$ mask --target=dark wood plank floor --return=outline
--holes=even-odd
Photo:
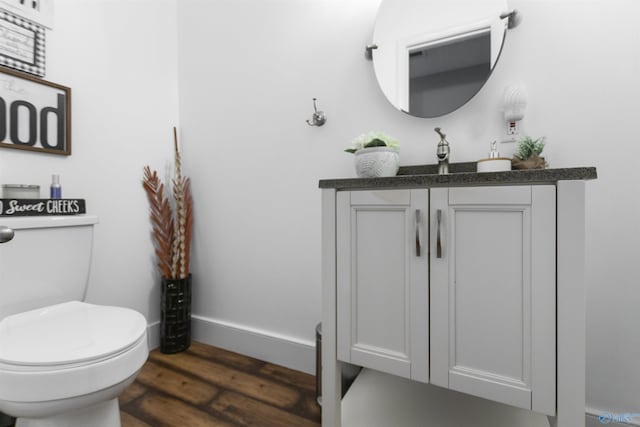
[[[315,377],[225,350],[194,342],[186,352],[170,355],[154,350],[135,381],[120,397],[122,427],[215,427],[219,426],[230,427],[248,426],[265,427],[320,427],[320,409],[315,400]]]

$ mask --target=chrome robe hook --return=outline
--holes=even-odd
[[[317,99],[313,98],[314,113],[313,114],[311,120],[306,120],[306,123],[310,126],[320,126],[324,125],[327,119],[325,113],[322,111],[318,111],[316,103]]]

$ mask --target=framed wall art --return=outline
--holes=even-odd
[[[34,151],[54,154],[71,155],[71,88],[37,78],[28,74],[5,68],[0,66],[0,147]]]
[[[43,26],[49,29],[53,29],[53,0],[0,0],[0,8],[14,15],[25,19],[38,25]]]
[[[1,9],[0,10],[0,64],[11,68],[41,76],[45,76],[45,29],[41,26]]]

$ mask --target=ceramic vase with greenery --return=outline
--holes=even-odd
[[[546,166],[545,158],[540,156],[545,146],[545,137],[534,139],[528,136],[521,139],[518,143],[518,150],[514,155],[512,162],[512,169],[544,169]]]
[[[174,127],[174,147],[175,167],[171,195],[174,199],[170,201],[169,189],[163,184],[156,171],[147,166],[144,167],[143,183],[150,205],[150,217],[152,225],[152,232],[158,268],[161,275],[161,351],[165,353],[175,353],[186,350],[190,346],[191,328],[191,290],[190,255],[193,221],[193,201],[190,188],[190,178],[182,176],[182,166],[176,130]]]
[[[358,177],[380,177],[395,176],[399,168],[399,142],[395,139],[381,132],[371,132],[357,136],[352,142],[352,147],[344,151],[355,154],[355,163],[356,173]]]

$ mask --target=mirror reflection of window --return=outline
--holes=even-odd
[[[447,40],[413,48],[409,52],[409,113],[414,116],[425,117],[437,117],[452,111],[464,104],[476,94],[487,80],[491,72],[491,34],[489,29],[452,38]]]

